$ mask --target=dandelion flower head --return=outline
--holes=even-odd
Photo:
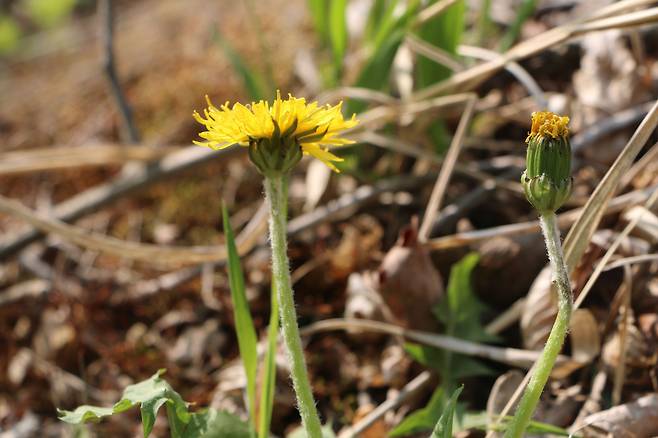
[[[310,155],[320,160],[333,170],[338,171],[334,163],[343,160],[328,150],[329,146],[347,145],[355,142],[339,136],[342,131],[354,127],[358,122],[354,115],[346,121],[341,112],[342,102],[334,106],[329,105],[321,106],[316,102],[307,104],[305,98],[296,98],[291,95],[284,101],[278,92],[273,104],[263,100],[246,105],[236,103],[229,107],[228,101],[217,109],[206,95],[208,108],[204,109],[203,116],[195,111],[193,115],[196,120],[207,128],[198,135],[206,141],[194,141],[195,144],[209,147],[216,150],[225,148],[235,144],[257,148],[263,141],[275,148],[295,147],[305,155]]]
[[[555,139],[559,137],[566,137],[569,133],[568,124],[570,120],[568,116],[560,116],[548,111],[532,112],[532,119],[531,130],[526,141],[527,142],[533,137],[550,137]]]

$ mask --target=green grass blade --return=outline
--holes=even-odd
[[[354,85],[358,87],[379,90],[384,89],[389,81],[391,65],[400,45],[403,40],[409,24],[419,6],[418,0],[412,0],[409,3],[405,12],[400,16],[394,19],[386,14],[382,21],[378,34],[375,38],[374,49],[373,53],[367,60]],[[346,105],[345,110],[346,114],[358,113],[364,110],[368,106],[363,102],[353,100],[349,100]],[[391,3],[396,5],[397,1]]]
[[[257,343],[257,338],[246,296],[244,278],[232,228],[229,221],[229,216],[226,206],[222,205],[223,224],[226,240],[226,244],[228,255],[228,265],[229,282],[233,307],[238,344],[245,371],[247,382],[247,393],[250,417],[252,422],[256,425],[255,411],[256,401]]]
[[[328,9],[328,0],[308,0],[308,5],[315,29],[323,44],[328,44],[328,26],[326,18]]]
[[[273,285],[271,292],[271,312],[268,330],[268,346],[265,359],[264,370],[264,376],[259,409],[259,438],[267,438],[269,434],[274,398],[276,378],[276,357],[279,323],[278,295]]]
[[[347,46],[348,36],[346,21],[346,14],[347,0],[332,0],[330,4],[329,13],[329,37],[331,44],[333,55],[335,76],[338,78],[342,70],[343,60]]]
[[[214,32],[214,39],[228,57],[234,69],[240,76],[249,96],[252,100],[257,101],[269,97],[269,93],[265,91],[264,81],[260,74],[248,65],[242,57],[224,37],[218,32]]]
[[[520,34],[522,26],[525,22],[534,12],[536,8],[536,0],[524,0],[519,9],[514,21],[504,36],[501,41],[501,51],[505,51],[511,47],[517,40]]]
[[[452,55],[456,54],[457,47],[461,41],[465,26],[465,15],[466,9],[464,0],[459,0],[436,17],[423,24],[418,33],[420,38]],[[441,81],[449,77],[452,73],[450,69],[431,60],[421,56],[417,62],[417,84],[418,88],[424,88],[430,85]]]
[[[364,39],[367,43],[372,44],[374,43],[374,39],[378,29],[381,27],[381,23],[384,17],[387,10],[387,0],[375,0],[372,5],[369,12],[365,30],[364,33]],[[393,3],[397,3],[397,0],[394,0]]]
[[[463,389],[463,385],[453,392],[444,409],[442,414],[434,428],[430,438],[451,438],[453,426],[454,416],[457,400]]]
[[[477,25],[478,33],[478,38],[481,45],[486,46],[486,42],[493,32],[494,26],[493,22],[491,18],[491,0],[481,0],[481,8],[478,17]]]
[[[395,12],[399,0],[393,0],[388,6],[382,15],[373,38],[374,53],[376,53],[393,32],[407,25],[409,21],[419,7],[419,1],[412,1],[406,6],[407,12],[399,17],[396,17]]]
[[[256,13],[257,9],[255,3],[256,0],[247,0],[246,8],[255,33],[257,37],[261,62],[264,66],[264,75],[261,76],[262,84],[266,84],[265,87],[266,93],[261,97],[273,98],[273,90],[277,89],[272,61],[272,55],[269,44],[267,44],[265,36],[268,35],[264,30],[260,17]]]

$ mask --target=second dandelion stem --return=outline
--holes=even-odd
[[[282,334],[288,354],[291,372],[291,376],[303,425],[308,438],[322,438],[321,425],[309,380],[298,326],[290,275],[287,251],[286,225],[287,219],[287,190],[288,178],[286,174],[265,176],[265,192],[270,211],[270,220],[269,225],[272,253],[272,280],[279,298],[279,304]]]
[[[560,233],[557,226],[555,213],[545,213],[540,216],[540,221],[553,274],[553,282],[558,294],[558,312],[544,349],[535,366],[535,370],[526,388],[515,415],[506,431],[505,438],[518,438],[522,436],[534,412],[542,392],[564,342],[568,329],[572,311],[573,301],[568,272],[565,262],[560,241]]]

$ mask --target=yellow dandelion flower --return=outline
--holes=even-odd
[[[560,116],[548,111],[542,111],[538,112],[533,112],[532,115],[531,131],[526,140],[527,143],[531,138],[536,136],[545,137],[549,136],[553,138],[564,137],[569,134],[568,124],[570,120],[568,116]]]
[[[320,160],[333,170],[338,171],[334,163],[343,160],[329,151],[329,146],[345,145],[355,142],[339,136],[342,131],[354,127],[358,122],[354,115],[346,121],[341,112],[342,102],[337,105],[319,106],[317,102],[307,104],[305,98],[296,98],[291,95],[286,100],[282,100],[279,91],[272,105],[265,101],[254,102],[246,106],[236,102],[232,107],[227,102],[217,109],[206,95],[208,108],[203,110],[203,116],[196,111],[192,114],[196,120],[208,129],[198,135],[206,141],[194,141],[194,143],[217,150],[236,144],[249,147],[250,157],[262,173],[286,172],[300,160],[302,155],[310,155]]]

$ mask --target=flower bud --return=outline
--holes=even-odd
[[[521,178],[521,182],[528,200],[541,215],[548,213],[554,213],[569,197],[572,185],[571,170],[571,150],[568,127],[569,117],[547,112],[533,112],[531,131],[526,140],[527,147],[526,169]]]

